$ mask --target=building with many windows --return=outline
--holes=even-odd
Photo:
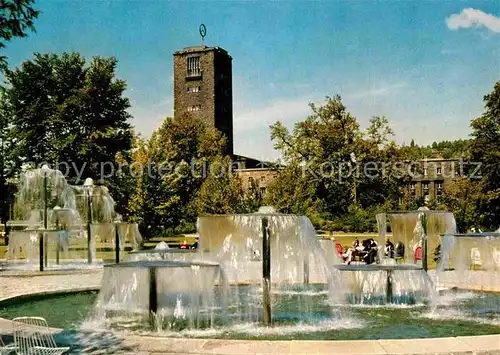
[[[439,200],[443,193],[446,185],[457,178],[463,175],[463,166],[459,159],[445,159],[438,158],[434,159],[424,159],[412,164],[412,172],[412,179],[408,188],[409,196],[413,198],[423,198],[426,202],[432,199]]]
[[[217,129],[225,136],[227,141],[226,154],[233,156],[233,123],[232,100],[232,58],[227,51],[219,47],[193,46],[174,53],[174,117],[187,113],[199,117]]]

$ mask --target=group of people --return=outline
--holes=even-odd
[[[357,237],[352,245],[352,247],[346,250],[343,254],[344,261],[349,265],[357,256],[361,262],[362,261],[367,264],[371,264],[375,262],[377,258],[379,246],[372,237],[364,240],[360,243],[359,239]],[[391,242],[389,238],[386,238],[384,252],[385,256],[390,258],[394,258],[395,250],[394,244]]]

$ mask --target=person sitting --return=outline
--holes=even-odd
[[[403,242],[399,241],[400,242],[397,242],[395,249],[395,255],[394,257],[397,263],[399,261],[404,261],[405,253],[405,246]]]
[[[385,256],[389,257],[390,258],[394,258],[394,249],[395,249],[394,245],[390,240],[388,237],[386,237],[385,242]]]
[[[373,238],[370,238],[363,242],[364,248],[364,250],[366,253],[363,258],[363,259],[367,265],[369,265],[375,262],[377,256],[378,250],[378,246],[376,242],[375,242]]]
[[[355,241],[353,243],[351,248],[349,248],[345,254],[343,254],[344,259],[347,261],[347,265],[350,265],[351,261],[357,256],[361,256],[360,255],[363,250],[364,249],[362,245],[360,245],[359,239],[356,237]]]

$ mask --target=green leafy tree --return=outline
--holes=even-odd
[[[298,164],[290,164],[281,169],[276,179],[268,185],[264,199],[264,204],[272,206],[278,211],[283,213],[307,215],[312,219],[315,217],[319,219],[321,213],[324,209],[323,201],[317,196],[318,181],[314,181],[308,178],[302,169]]]
[[[132,180],[133,187],[134,187],[129,200],[128,210],[130,213],[129,219],[134,222],[139,224],[142,229],[144,227],[144,223],[150,213],[150,206],[147,205],[147,196],[148,172],[147,172],[149,160],[148,142],[139,136],[135,136],[133,140],[133,145],[131,158],[132,160],[130,165],[127,170],[129,175]]]
[[[26,37],[29,31],[34,31],[34,21],[38,16],[40,12],[33,8],[34,0],[2,0],[0,3],[0,49],[5,48],[7,42],[16,37]],[[4,56],[0,56],[0,70],[7,70],[7,58]]]
[[[174,233],[194,230],[198,213],[220,213],[235,210],[237,197],[240,190],[238,181],[228,173],[232,169],[231,161],[223,156],[225,139],[214,127],[206,125],[202,120],[187,114],[174,118],[166,118],[161,127],[154,132],[147,145],[147,154],[142,154],[142,161],[147,158],[147,167],[139,179],[138,190],[134,196],[134,208],[132,212],[140,216],[143,231],[147,237],[168,232]],[[214,195],[210,196],[211,191]]]
[[[484,203],[485,195],[483,197],[481,184],[477,181],[472,180],[466,177],[462,177],[445,185],[445,189],[441,201],[443,208],[452,212],[455,217],[458,231],[464,233],[472,227],[476,227],[481,222],[480,207]]]
[[[7,223],[10,217],[10,209],[13,202],[15,187],[12,181],[12,179],[15,175],[14,163],[10,153],[13,149],[16,143],[14,138],[9,133],[10,124],[9,123],[10,120],[8,107],[3,90],[0,93],[0,221],[4,226],[4,231],[8,232]]]
[[[279,173],[277,186],[282,178],[285,184],[293,184],[288,188],[284,186],[269,189],[270,199],[280,201],[280,205],[275,207],[286,210],[297,209],[297,202],[302,200],[305,205],[301,210],[310,210],[313,206],[322,208],[317,213],[325,213],[336,215],[345,213],[353,198],[353,194],[355,181],[352,172],[352,155],[355,149],[355,143],[362,135],[355,117],[348,113],[339,96],[326,98],[325,104],[320,106],[310,103],[311,113],[305,120],[294,125],[293,134],[279,121],[271,127],[271,135],[275,148],[281,151],[285,165],[289,166]],[[293,195],[272,196],[284,189],[292,189]],[[291,196],[299,197],[302,193],[304,197],[296,201],[290,200]]]
[[[231,168],[232,164],[230,157],[223,158],[219,157],[212,160],[210,164],[212,168],[207,177],[202,184],[196,200],[198,215],[231,214],[241,212],[240,208],[243,201],[243,190],[241,182],[238,176],[234,175]]]
[[[65,172],[70,183],[82,183],[82,179],[89,177],[108,186],[117,203],[117,210],[122,213],[128,204],[129,186],[117,169],[118,163],[126,163],[130,161],[130,152],[133,134],[129,121],[131,117],[127,110],[130,106],[128,99],[123,96],[126,86],[123,80],[117,79],[115,75],[117,60],[113,58],[94,57],[87,66],[86,60],[77,53],[65,53],[61,55],[49,54],[36,54],[33,60],[25,61],[20,68],[6,71],[7,87],[5,91],[11,119],[11,135],[18,139],[12,155],[19,158],[18,165],[28,162],[37,165],[45,163],[59,167],[64,163]]]
[[[360,175],[357,186],[357,190],[358,204],[363,208],[367,208],[378,205],[390,204],[393,208],[397,208],[398,201],[404,196],[401,187],[408,183],[410,179],[409,173],[404,167],[403,162],[405,158],[396,143],[391,139],[394,134],[386,117],[373,117],[367,130],[367,134],[357,142],[358,160]]]
[[[483,198],[479,208],[482,223],[487,228],[496,229],[500,224],[500,118],[500,81],[497,81],[492,92],[484,97],[486,111],[483,115],[471,121],[471,126],[473,130],[472,135],[473,138],[470,144],[471,148],[471,157],[474,162],[482,162],[480,182],[480,187]]]
[[[370,119],[370,125],[367,130],[367,134],[369,138],[374,144],[381,145],[385,145],[389,143],[390,137],[394,136],[394,132],[390,126],[388,119],[384,116],[375,116]]]
[[[338,220],[348,214],[356,213],[361,218],[365,218],[362,210],[390,202],[396,204],[401,194],[400,184],[409,178],[402,168],[395,169],[393,165],[401,159],[402,155],[397,146],[391,139],[393,132],[386,117],[373,117],[366,133],[360,131],[356,118],[348,113],[339,96],[327,98],[323,106],[310,105],[312,112],[307,119],[296,124],[292,134],[280,121],[271,127],[271,137],[285,159],[285,168],[280,171],[277,178],[268,188],[267,201],[282,212],[307,214],[311,218],[324,225],[328,221]],[[360,231],[372,228],[366,225],[357,224]]]
[[[252,213],[256,212],[259,208],[265,204],[264,199],[264,194],[261,189],[258,182],[252,180],[246,191],[243,193],[243,197],[238,207],[238,213]]]

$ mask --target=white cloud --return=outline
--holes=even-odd
[[[245,112],[243,106],[240,110],[244,112],[235,112],[234,119],[234,132],[247,132],[250,130],[265,128],[279,120],[286,124],[303,120],[308,116],[310,109],[308,105],[311,99],[307,97],[301,97],[299,98],[295,98],[277,101],[269,105],[255,109],[251,109]]]
[[[161,126],[164,120],[168,116],[173,116],[173,97],[168,97],[160,101],[149,106],[138,106],[132,99],[132,106],[128,111],[133,117],[131,123],[135,128],[136,132],[141,134],[144,137],[149,138],[154,130]]]
[[[346,98],[352,98],[350,99],[358,98],[373,97],[387,95],[387,94],[396,92],[403,88],[407,87],[407,84],[403,83],[398,83],[400,84],[394,84],[373,88],[369,90],[354,93],[345,95]]]
[[[446,23],[449,29],[453,30],[457,30],[461,28],[481,27],[485,27],[489,30],[496,33],[500,33],[500,18],[477,9],[469,8],[465,8],[460,13],[452,15],[446,19]]]
[[[234,149],[236,154],[244,155],[263,160],[274,160],[278,158],[280,153],[274,150],[270,137],[270,131],[269,126],[278,121],[280,121],[291,129],[294,123],[304,120],[310,113],[310,108],[308,104],[313,100],[311,95],[275,101],[268,105],[257,108],[252,108],[252,102],[240,102],[234,113]]]

